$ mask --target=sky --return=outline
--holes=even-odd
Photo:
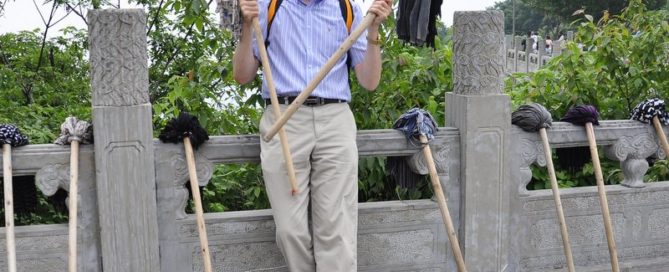
[[[43,29],[45,25],[42,18],[36,8],[36,4],[46,20],[48,19],[51,8],[51,4],[42,5],[46,0],[8,0],[6,4],[5,11],[2,17],[0,17],[0,34],[10,32],[16,32],[22,30],[31,30],[37,28]],[[452,25],[453,15],[454,11],[476,10],[483,10],[487,7],[492,6],[495,2],[501,0],[443,0],[442,11],[442,19],[447,26]],[[52,28],[48,36],[53,37],[59,34],[59,30],[67,26],[75,26],[79,28],[85,27],[85,25],[80,17],[73,13],[66,16],[66,12],[62,8],[54,16],[53,22],[65,17]],[[353,0],[359,2],[364,10],[371,4],[371,0]],[[129,8],[133,6],[127,4],[127,0],[119,0],[120,4],[122,8]]]

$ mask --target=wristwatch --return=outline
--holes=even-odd
[[[381,37],[378,33],[376,39],[373,39],[368,36],[366,37],[367,39],[368,44],[376,45],[377,46],[381,46]]]

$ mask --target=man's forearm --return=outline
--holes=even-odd
[[[374,90],[379,85],[381,74],[381,46],[368,41],[367,48],[363,61],[356,67],[356,74],[359,82],[362,87],[368,90]],[[367,35],[367,39],[376,40],[378,36],[378,30],[369,29]]]
[[[239,43],[235,50],[233,57],[233,76],[236,81],[241,84],[245,84],[251,81],[255,78],[258,67],[257,61],[254,57],[252,49],[252,37],[253,33],[251,24],[245,23],[242,28],[241,38]]]

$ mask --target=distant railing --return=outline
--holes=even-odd
[[[519,72],[532,72],[537,70],[546,65],[550,60],[553,57],[561,54],[566,42],[573,36],[573,32],[569,31],[566,40],[553,40],[550,50],[546,49],[546,42],[543,38],[536,41],[537,45],[537,49],[533,49],[534,40],[530,38],[518,36],[514,37],[510,35],[505,35],[506,69],[508,74]]]

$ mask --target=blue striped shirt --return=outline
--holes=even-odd
[[[284,0],[275,15],[268,39],[270,43],[267,49],[275,87],[279,96],[297,96],[315,76],[322,67],[348,36],[348,31],[340,9],[339,0],[313,0],[307,5],[301,0]],[[350,88],[348,84],[348,69],[346,63],[346,54],[335,65],[313,92],[311,96],[336,99],[351,100]],[[350,50],[348,55],[352,58],[352,67],[363,61],[367,43],[364,32]],[[269,0],[258,0],[260,12],[259,20],[264,36],[267,36],[267,17]],[[355,2],[351,1],[354,17],[351,32],[364,18],[361,9]],[[266,80],[263,77],[262,98],[269,98],[269,94]],[[260,60],[258,48],[254,36],[252,45],[255,58]]]

